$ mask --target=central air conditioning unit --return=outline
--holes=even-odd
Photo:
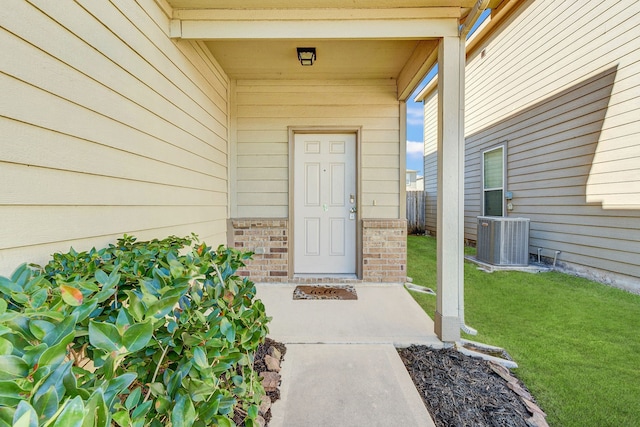
[[[529,231],[530,219],[526,218],[492,217],[480,216],[477,219],[477,259],[488,264],[506,266],[527,266],[529,262]]]

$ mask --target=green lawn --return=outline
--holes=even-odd
[[[467,338],[505,348],[520,366],[515,372],[531,391],[548,415],[548,421],[551,426],[640,426],[640,295],[635,295],[587,280],[555,272],[535,274],[515,272],[500,272],[488,273],[478,270],[475,265],[465,262],[465,307],[466,323],[479,331],[477,336]],[[427,286],[436,290],[436,243],[434,238],[420,236],[408,236],[408,274],[415,284]],[[435,311],[435,297],[413,292],[413,296],[432,318]]]

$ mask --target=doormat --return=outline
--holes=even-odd
[[[309,285],[307,286],[298,286],[294,289],[293,296],[293,300],[357,300],[357,295],[355,287],[352,285],[337,286],[317,285]]]

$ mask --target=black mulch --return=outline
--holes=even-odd
[[[531,415],[518,395],[507,386],[507,382],[494,372],[486,361],[464,355],[454,349],[435,350],[425,346],[412,346],[398,351],[429,411],[438,427],[468,426],[479,427],[487,426],[496,427],[528,427],[527,420]]]

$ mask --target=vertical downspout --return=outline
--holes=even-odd
[[[461,27],[459,32],[461,45],[460,50],[460,115],[459,138],[465,148],[465,130],[464,126],[465,112],[465,86],[466,64],[466,37],[469,32],[477,20],[488,7],[489,0],[478,0],[470,12],[465,22]],[[466,333],[472,335],[477,335],[477,330],[467,325],[465,320],[464,297],[464,280],[459,280],[458,305],[458,310],[461,330]],[[464,206],[464,179],[462,179],[462,183],[460,191],[460,200],[461,206]],[[464,156],[463,154],[459,167],[464,171]],[[462,209],[463,214],[462,223],[464,225],[464,209]],[[458,243],[464,245],[463,241]]]

